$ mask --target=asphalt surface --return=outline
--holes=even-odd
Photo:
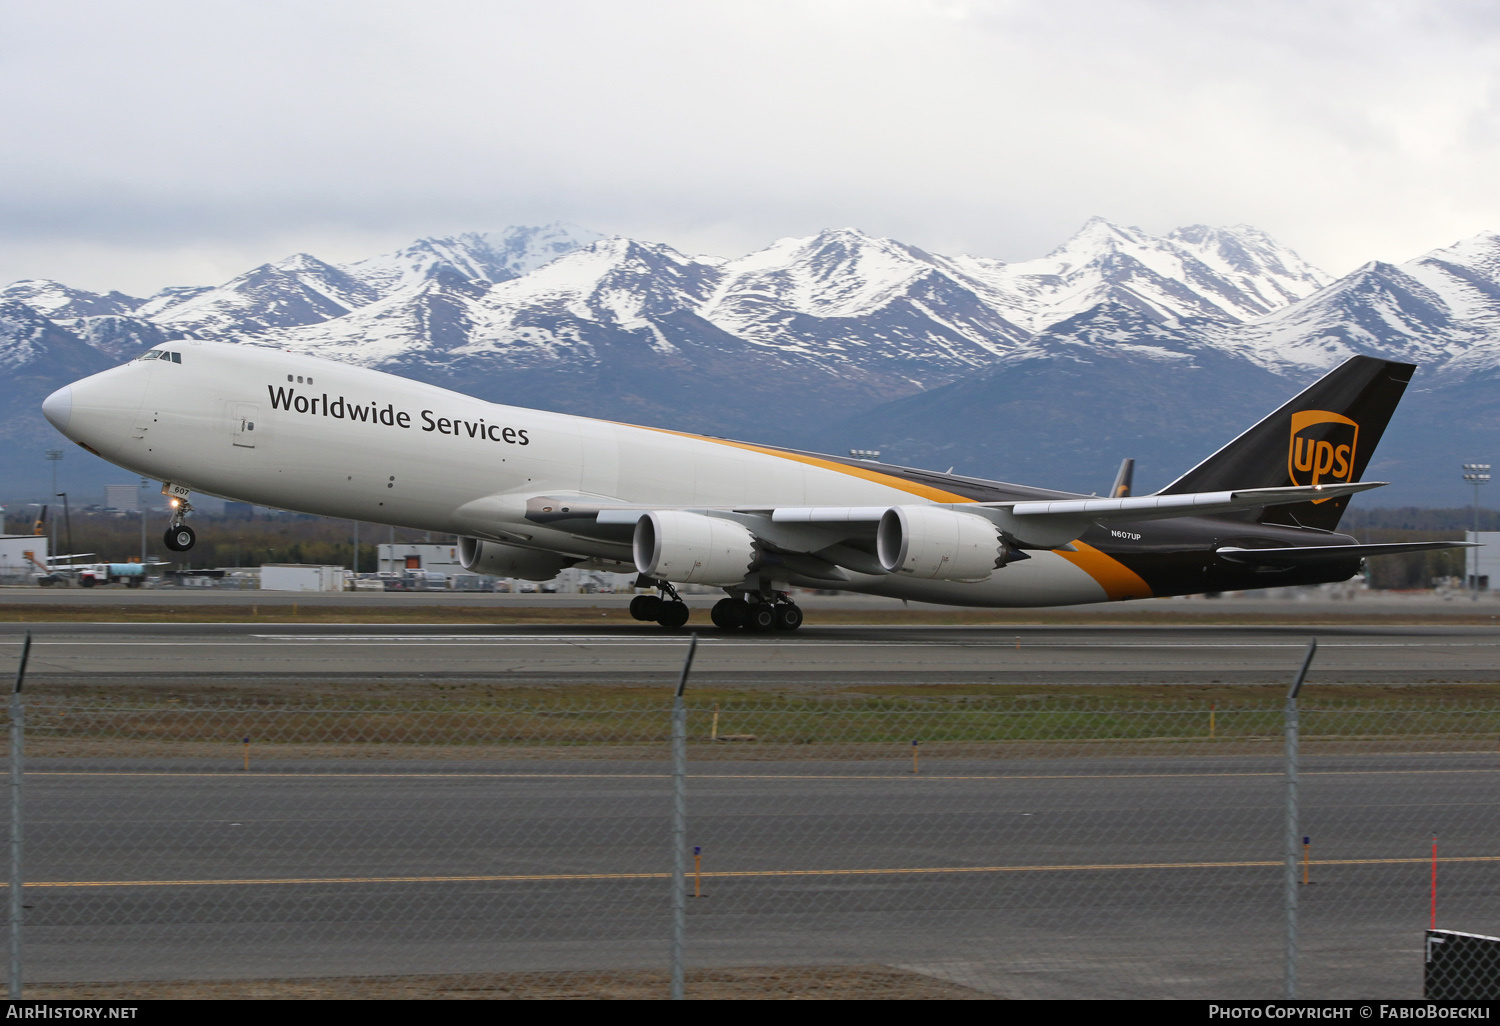
[[[808,626],[792,634],[754,634],[701,629],[694,681],[769,687],[842,687],[862,683],[1256,683],[1289,681],[1312,637],[1320,642],[1311,681],[1388,683],[1495,682],[1500,664],[1500,628],[1481,626],[1398,626],[1372,623],[1308,628],[1277,626]],[[111,681],[232,689],[249,682],[474,681],[496,684],[656,684],[676,678],[690,629],[667,631],[654,624],[591,626],[318,625],[265,623],[243,624],[0,624],[0,665],[17,650],[26,629],[35,635],[29,675],[41,683],[107,685]]]
[[[670,779],[662,762],[542,761],[491,763],[266,762],[253,773],[175,761],[32,760],[28,782],[27,980],[195,979],[663,967],[669,941]],[[1278,758],[932,760],[914,777],[904,760],[700,762],[688,780],[688,843],[703,849],[702,897],[688,900],[689,961],[696,966],[896,963],[1005,996],[1278,997],[1281,988],[1284,780]],[[1433,832],[1441,838],[1439,925],[1472,932],[1500,933],[1497,851],[1500,771],[1491,753],[1307,757],[1302,767],[1302,829],[1313,838],[1310,886],[1300,889],[1303,997],[1419,997]]]
[[[418,609],[426,607],[491,607],[500,612],[512,609],[625,608],[631,597],[628,593],[565,594],[440,591],[408,592],[292,592],[168,586],[135,590],[117,584],[86,589],[73,587],[0,587],[0,605],[59,605],[97,608],[106,619],[110,608],[172,607],[176,609],[298,605],[310,608],[329,606],[376,609]],[[1338,586],[1334,588],[1280,589],[1224,594],[1216,598],[1193,596],[1030,609],[998,610],[994,612],[1043,617],[1054,614],[1091,616],[1216,615],[1336,616],[1354,619],[1422,616],[1444,618],[1500,616],[1500,589],[1480,593],[1364,591]],[[797,592],[796,601],[811,613],[824,609],[886,611],[913,610],[942,611],[952,607],[851,593],[817,593]],[[716,588],[698,594],[685,590],[682,597],[691,607],[705,611],[724,594]]]

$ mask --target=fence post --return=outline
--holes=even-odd
[[[672,819],[673,868],[671,879],[672,895],[671,1000],[683,1000],[685,996],[685,968],[684,964],[686,903],[685,892],[687,871],[686,838],[686,715],[684,692],[698,641],[697,633],[692,633],[673,701],[671,745],[673,789]]]
[[[1298,760],[1299,726],[1297,700],[1318,644],[1314,638],[1309,644],[1305,657],[1287,696],[1285,707],[1285,765],[1287,792],[1285,823],[1285,901],[1286,931],[1284,977],[1284,998],[1296,999],[1298,945],[1297,916],[1299,899],[1297,869],[1299,840],[1300,836],[1298,808]]]
[[[15,682],[10,700],[10,806],[9,942],[10,952],[8,982],[8,998],[18,1001],[22,996],[22,962],[23,872],[22,799],[24,740],[24,708],[21,694],[31,641],[31,634],[27,631]]]

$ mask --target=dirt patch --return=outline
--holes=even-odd
[[[417,762],[430,764],[457,763],[455,771],[504,772],[476,767],[490,763],[567,762],[640,763],[637,773],[666,775],[669,771],[667,740],[655,744],[627,745],[596,744],[491,746],[297,744],[267,745],[253,748],[249,769],[257,773],[306,773],[306,762],[382,764]],[[924,743],[918,764],[929,773],[942,774],[945,760],[983,761],[1169,758],[1273,757],[1283,753],[1284,739],[1270,735],[1260,738],[1234,738],[1215,741],[1152,738],[1124,740],[1065,739],[1046,741]],[[80,739],[27,739],[26,754],[30,759],[153,760],[158,772],[206,772],[216,765],[227,775],[245,771],[242,746],[231,744]],[[901,744],[775,743],[716,744],[696,738],[689,745],[689,762],[696,766],[715,762],[744,763],[819,764],[819,772],[829,772],[827,764],[848,762],[866,773],[885,763],[896,777],[910,773],[911,748]],[[1469,754],[1495,755],[1495,737],[1304,737],[1300,744],[1304,756]],[[33,763],[33,771],[44,772],[46,768]],[[169,765],[181,759],[180,769]]]
[[[132,1000],[215,999],[352,1000],[431,999],[466,1000],[545,999],[606,1000],[663,999],[669,997],[669,977],[663,970],[437,975],[272,980],[49,984],[27,986],[26,1000]],[[841,967],[760,967],[692,970],[687,973],[685,993],[690,1000],[751,999],[845,1000],[854,999],[931,1000],[989,1000],[993,995],[886,965]]]

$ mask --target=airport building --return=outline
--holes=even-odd
[[[464,572],[459,560],[457,544],[412,543],[408,544],[379,544],[377,551],[377,573],[399,573],[405,571],[427,571],[447,575]]]
[[[260,590],[305,592],[336,592],[344,590],[347,571],[341,566],[298,564],[265,564],[260,567],[259,580]]]
[[[1465,540],[1471,542],[1480,542],[1480,547],[1466,550],[1466,587],[1487,590],[1492,586],[1491,581],[1500,586],[1500,532],[1471,532],[1465,532]]]
[[[32,583],[36,577],[47,573],[49,551],[47,536],[23,535],[0,535],[0,583],[11,584]]]

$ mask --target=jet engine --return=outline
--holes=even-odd
[[[633,538],[634,561],[640,574],[673,582],[726,586],[742,582],[757,558],[754,535],[739,523],[690,511],[651,511],[637,521]]]
[[[995,525],[983,517],[932,506],[897,506],[889,509],[883,514],[877,530],[876,545],[878,560],[887,572],[919,578],[958,581],[982,581],[1014,556]]]
[[[511,577],[535,581],[550,581],[562,570],[577,563],[578,559],[554,553],[528,549],[488,540],[459,537],[459,560],[464,569],[497,577]]]

